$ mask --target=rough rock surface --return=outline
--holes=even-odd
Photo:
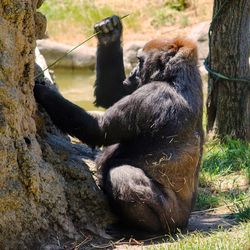
[[[74,238],[79,236],[81,230],[88,229],[99,234],[104,235],[103,229],[108,222],[112,221],[105,199],[95,183],[93,176],[86,163],[92,161],[95,154],[82,145],[75,145],[71,143],[69,138],[61,134],[50,122],[46,114],[38,112],[33,95],[35,47],[36,29],[36,9],[43,1],[21,0],[0,0],[0,7],[0,249],[38,249],[50,237],[55,235],[61,239],[67,237]]]

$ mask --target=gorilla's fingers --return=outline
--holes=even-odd
[[[110,16],[112,17],[108,17],[97,23],[94,27],[95,32],[98,32],[97,37],[99,44],[106,45],[116,41],[120,41],[122,34],[122,24],[119,17],[117,16]]]
[[[110,20],[105,20],[100,23],[100,27],[103,33],[109,33],[109,28],[108,30],[107,24],[109,21]]]
[[[113,16],[112,19],[113,25],[116,26],[117,26],[120,21],[119,17],[117,16]]]
[[[94,29],[94,30],[96,33],[100,31],[100,26],[99,23],[95,24]]]
[[[114,29],[112,22],[109,20],[106,21],[107,28],[111,31],[115,30]]]

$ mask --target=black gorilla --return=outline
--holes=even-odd
[[[182,228],[186,226],[196,196],[198,175],[203,142],[202,123],[202,89],[200,76],[197,66],[197,52],[196,45],[191,41],[179,38],[170,40],[154,40],[149,42],[138,55],[139,63],[126,80],[125,77],[121,41],[122,25],[117,15],[96,24],[95,29],[98,33],[98,42],[95,91],[96,105],[108,108],[103,115],[94,116],[65,99],[57,92],[41,84],[36,84],[34,90],[36,100],[44,107],[54,122],[62,131],[80,139],[91,147],[104,146],[102,153],[97,161],[97,165],[100,176],[100,185],[107,196],[113,210],[124,223],[145,232],[173,232],[178,228]]]

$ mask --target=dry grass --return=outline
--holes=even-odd
[[[124,41],[143,40],[149,40],[156,37],[166,36],[171,37],[179,35],[184,35],[188,33],[193,25],[202,21],[210,20],[211,16],[213,0],[190,0],[189,5],[184,11],[178,11],[173,9],[166,5],[166,0],[141,0],[133,1],[129,0],[125,1],[121,0],[96,0],[92,1],[84,0],[58,0],[60,1],[51,0],[46,2],[40,10],[48,16],[48,30],[50,38],[54,40],[70,44],[77,44],[86,38],[92,31],[93,24],[97,21],[109,15],[116,14],[122,16],[129,13],[131,15],[123,21],[124,25]],[[94,39],[88,44],[95,45]]]

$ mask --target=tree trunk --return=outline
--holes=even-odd
[[[37,111],[37,106],[33,97],[35,46],[36,35],[41,37],[41,31],[45,25],[45,19],[41,14],[37,14],[36,9],[43,1],[39,0],[0,0],[0,7],[0,249],[37,249],[48,240],[51,236],[55,236],[62,240],[66,237],[75,238],[80,235],[80,230],[87,229],[99,234],[105,235],[103,230],[107,223],[113,220],[109,212],[107,204],[92,175],[86,163],[88,158],[93,160],[94,154],[85,146],[71,143],[68,137],[61,134],[50,122],[46,114]]]
[[[225,0],[215,0],[213,14],[214,20],[211,24],[211,29],[210,52],[208,60],[210,69],[231,78],[249,78],[248,82],[236,80],[233,81],[225,80],[210,73],[208,83],[208,96],[207,107],[208,121],[207,126],[208,132],[213,131],[217,135],[222,138],[227,135],[245,140],[250,140],[250,81],[249,62],[250,40],[250,0],[239,0],[227,1],[223,7]]]

